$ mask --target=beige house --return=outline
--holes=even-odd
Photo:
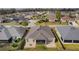
[[[51,30],[52,29],[46,26],[40,26],[42,27],[38,26],[39,27],[36,26],[34,27],[32,27],[29,31],[25,38],[26,43],[25,44],[24,48],[35,48],[37,46],[35,45],[41,44],[48,48],[52,48],[55,47],[55,38]]]
[[[62,18],[61,16],[61,21],[64,22],[71,20],[69,19],[71,18],[67,16],[63,16]]]
[[[56,18],[55,13],[50,11],[49,14],[49,21],[51,22],[55,22]]]

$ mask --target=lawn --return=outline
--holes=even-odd
[[[38,23],[37,21],[36,25],[42,25],[40,26],[51,25],[68,25],[67,22],[61,22],[63,23],[55,22],[48,22],[44,23],[46,22]]]
[[[0,23],[0,25],[9,25],[13,26],[14,25],[19,25],[19,23],[15,22],[11,22],[9,23]]]
[[[67,51],[79,51],[79,44],[64,44],[64,48],[65,47]]]

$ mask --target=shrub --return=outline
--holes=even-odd
[[[14,41],[17,43],[22,39],[19,38]]]
[[[13,42],[12,47],[14,47],[14,48],[18,46],[18,44],[14,43]]]

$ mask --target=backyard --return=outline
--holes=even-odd
[[[56,45],[56,47],[52,48],[48,48],[43,45],[39,44],[41,45],[36,45],[36,48],[27,48],[22,50],[27,51],[62,51],[63,50],[61,45],[59,41],[55,43]]]

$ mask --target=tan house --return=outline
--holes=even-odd
[[[55,14],[54,12],[49,12],[49,21],[51,22],[55,22],[56,19]]]
[[[69,19],[71,18],[67,16],[63,16],[62,18],[61,16],[61,21],[64,22],[71,20]]]
[[[52,48],[55,47],[55,38],[51,30],[52,29],[46,26],[34,26],[36,27],[32,27],[29,31],[25,38],[26,43],[25,44],[24,48],[35,48],[37,46],[35,45],[41,44],[48,48]]]

